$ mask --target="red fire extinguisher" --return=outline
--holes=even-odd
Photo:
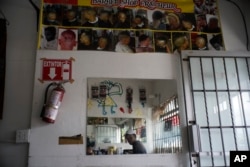
[[[43,121],[50,123],[54,123],[58,114],[59,108],[63,99],[63,98],[65,91],[64,86],[63,88],[63,83],[58,83],[52,82],[54,83],[49,84],[46,89],[44,101],[44,105],[40,116],[41,116]],[[47,95],[49,90],[51,86],[55,86],[55,88],[50,92],[50,96],[49,97],[47,102]]]

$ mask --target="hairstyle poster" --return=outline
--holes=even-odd
[[[174,53],[183,50],[224,50],[224,46],[218,8],[216,0],[43,0],[42,5],[40,19],[40,25],[38,45],[38,49],[45,50],[73,50],[77,51],[86,50],[133,53],[148,52]]]

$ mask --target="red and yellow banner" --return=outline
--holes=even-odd
[[[168,53],[181,52],[181,50],[224,50],[224,47],[218,11],[217,0],[43,0],[40,25],[40,33],[38,45],[38,49],[61,50],[86,50],[107,51],[133,53],[146,52],[159,52]]]
[[[57,4],[73,5],[84,6],[97,6],[101,7],[105,6],[110,7],[117,7],[136,8],[134,7],[144,8],[152,10],[157,9],[167,10],[171,10],[177,12],[192,12],[193,10],[194,4],[192,0],[170,0],[166,1],[158,0],[44,0],[44,3]]]

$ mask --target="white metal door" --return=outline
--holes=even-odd
[[[187,119],[189,128],[188,131],[190,138],[190,150],[192,157],[192,165],[197,166],[206,167],[210,166],[215,167],[229,166],[230,161],[229,156],[230,151],[237,150],[237,151],[250,150],[250,80],[250,59],[249,54],[226,52],[184,52],[181,58],[184,88],[185,104]]]

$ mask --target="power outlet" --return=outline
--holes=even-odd
[[[16,133],[16,143],[28,143],[29,141],[30,130],[28,129],[24,129],[26,130],[17,130]]]

